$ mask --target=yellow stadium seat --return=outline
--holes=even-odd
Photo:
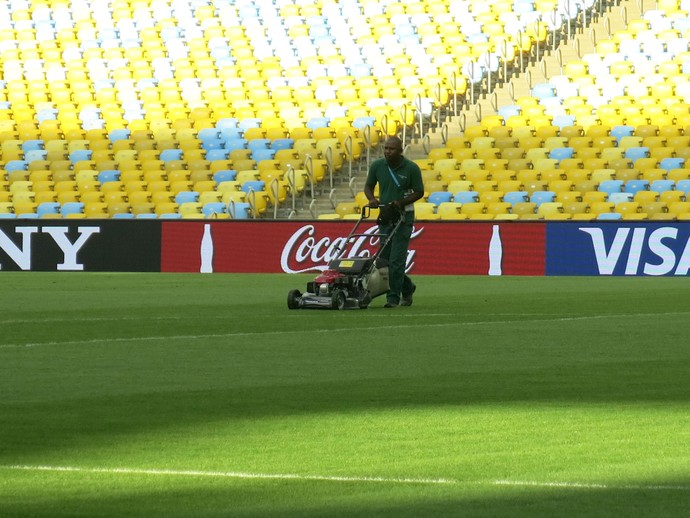
[[[686,214],[690,213],[690,201],[675,201],[668,204],[668,212],[676,214],[678,218],[681,214]]]
[[[596,216],[600,214],[614,212],[615,206],[614,202],[602,201],[595,201],[590,204],[590,212]]]
[[[438,205],[437,212],[441,220],[463,220],[468,219],[468,216],[460,211],[461,207],[461,203],[451,202],[444,202]]]
[[[670,206],[671,203],[686,201],[686,197],[683,191],[670,190],[659,193],[658,200],[666,203]]]
[[[496,202],[487,202],[486,207],[486,212],[493,215],[501,215],[510,213],[512,205],[507,202],[494,201]]]
[[[622,214],[625,216],[632,214],[638,214],[642,213],[640,203],[636,201],[630,201],[628,202],[620,202],[615,205],[614,211]],[[645,217],[646,220],[646,214]]]

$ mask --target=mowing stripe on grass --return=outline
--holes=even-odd
[[[590,483],[566,482],[548,482],[526,481],[496,480],[493,484],[501,486],[511,486],[528,487],[551,488],[579,489],[594,490],[600,489],[605,490],[651,490],[658,491],[662,490],[683,491],[690,491],[690,486],[664,485],[618,485]]]
[[[569,317],[526,319],[522,318],[501,320],[486,320],[471,322],[454,322],[380,326],[382,325],[336,328],[312,329],[308,333],[323,333],[365,331],[377,331],[395,329],[408,329],[451,327],[466,327],[488,325],[502,325],[538,323],[598,320],[612,318],[632,318],[689,315],[690,312],[670,312],[666,313],[613,314],[605,315],[591,315],[575,317]],[[105,343],[115,343],[145,341],[178,340],[190,340],[216,338],[235,338],[261,336],[269,336],[305,333],[304,329],[297,330],[261,331],[222,333],[216,334],[179,335],[163,336],[127,337],[119,337],[100,338],[85,340],[72,340],[28,343],[22,344],[0,344],[0,349],[30,348],[44,346],[75,345],[81,344],[94,345]]]
[[[401,484],[456,484],[455,480],[439,478],[435,479],[426,478],[390,477],[374,477],[310,475],[257,473],[189,470],[147,469],[119,468],[85,468],[69,466],[40,466],[16,465],[14,466],[0,466],[0,469],[13,470],[55,472],[66,472],[137,475],[192,477],[205,477],[243,479],[264,479],[310,481],[343,482],[352,482],[356,483],[363,482]]]
[[[180,477],[205,477],[216,478],[312,481],[357,483],[419,484],[426,485],[505,486],[567,489],[580,490],[636,490],[659,491],[690,491],[690,486],[669,485],[613,484],[573,482],[548,482],[509,480],[477,481],[462,481],[446,478],[385,477],[369,476],[347,476],[305,475],[285,473],[255,473],[224,471],[184,470],[154,469],[118,468],[90,468],[70,466],[22,465],[0,466],[0,470],[40,472],[54,472],[125,475],[161,476]]]

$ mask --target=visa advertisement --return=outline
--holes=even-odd
[[[546,275],[586,275],[591,276],[604,275],[627,276],[687,276],[690,269],[690,225],[685,224],[637,223],[626,224],[605,222],[598,224],[584,224],[576,222],[567,222],[560,224],[547,224]]]

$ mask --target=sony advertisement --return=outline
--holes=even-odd
[[[147,220],[11,220],[0,222],[0,271],[81,271],[243,273],[317,273],[326,269],[353,228],[352,221],[211,221],[197,220],[169,221]],[[406,268],[414,274],[452,275],[544,275],[687,276],[690,269],[690,222],[664,222],[449,222],[416,222],[410,246]],[[371,255],[379,245],[375,224],[363,221],[348,251],[351,256]]]
[[[160,271],[160,225],[157,221],[61,220],[43,220],[33,219],[24,221],[14,220],[0,222],[0,271],[94,271],[147,272]]]

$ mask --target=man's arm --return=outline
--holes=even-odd
[[[369,201],[369,207],[376,208],[379,206],[379,202],[377,198],[375,196],[373,187],[365,183],[364,192],[365,195]]]

